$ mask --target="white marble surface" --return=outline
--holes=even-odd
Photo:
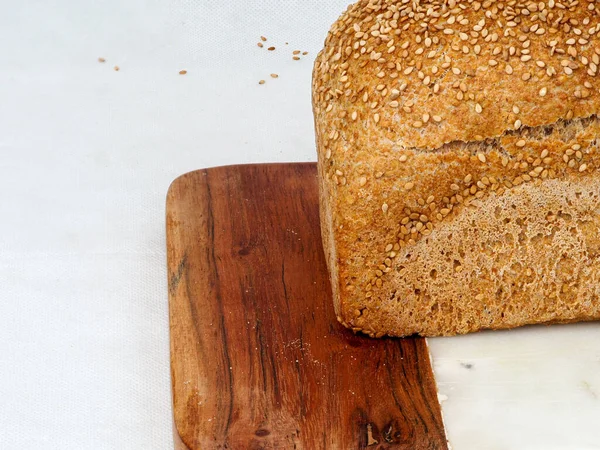
[[[570,325],[532,326],[506,331],[490,331],[457,337],[428,339],[448,438],[453,450],[577,450],[600,449],[600,322]]]

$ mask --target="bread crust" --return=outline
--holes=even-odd
[[[337,315],[342,324],[373,336],[422,334],[428,336],[464,333],[486,328],[508,328],[531,323],[600,319],[597,281],[600,276],[600,255],[596,255],[600,225],[598,198],[598,141],[600,122],[596,116],[599,106],[600,16],[595,3],[564,4],[557,2],[410,2],[374,0],[352,4],[332,28],[314,65],[313,98],[321,195],[321,224]]]

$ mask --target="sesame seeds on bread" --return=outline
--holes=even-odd
[[[600,121],[596,117],[600,104],[598,69],[600,62],[600,14],[595,2],[471,1],[415,1],[369,0],[352,4],[333,26],[316,61],[313,78],[313,100],[318,148],[322,231],[338,319],[348,327],[374,335],[448,335],[488,328],[506,328],[531,323],[600,319],[600,192],[598,182]]]

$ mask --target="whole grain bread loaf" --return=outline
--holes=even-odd
[[[346,326],[373,336],[453,335],[487,328],[508,328],[528,324],[600,319],[600,128],[599,111],[600,21],[599,3],[589,0],[495,1],[362,0],[349,7],[331,29],[313,70],[313,103],[317,137],[322,233],[338,319]]]

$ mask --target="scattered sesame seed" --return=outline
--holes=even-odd
[[[267,38],[263,36],[260,37],[260,38],[263,42],[268,40],[267,39]]]
[[[106,59],[102,57],[99,57],[98,60],[98,62],[102,63],[106,62]]]
[[[302,51],[302,55],[308,55],[308,51],[304,51],[303,53]]]
[[[270,47],[266,50],[271,51],[273,51],[277,48],[273,46],[271,47]]]
[[[120,67],[118,66],[114,66],[114,71],[119,71],[120,69]]]
[[[279,75],[275,73],[273,73],[269,75],[273,78],[278,78]]]
[[[518,140],[515,145],[520,148],[524,147],[526,145],[526,141],[523,139],[519,140]]]
[[[300,60],[300,57],[296,56],[293,56],[293,60]]]
[[[477,155],[477,159],[478,158],[480,162],[485,163],[486,161],[486,156],[482,153],[478,153]]]
[[[263,42],[258,42],[257,45],[259,48],[263,48],[264,47],[262,43]]]
[[[259,83],[260,85],[265,84],[265,80],[260,80]]]
[[[292,55],[297,55],[301,53],[301,52],[300,50],[296,50],[292,52],[294,54]]]
[[[180,75],[184,75],[187,74],[187,70],[180,70],[179,73]]]
[[[585,163],[580,165],[578,170],[580,171],[578,172],[584,172],[587,168],[587,163],[586,165]]]

